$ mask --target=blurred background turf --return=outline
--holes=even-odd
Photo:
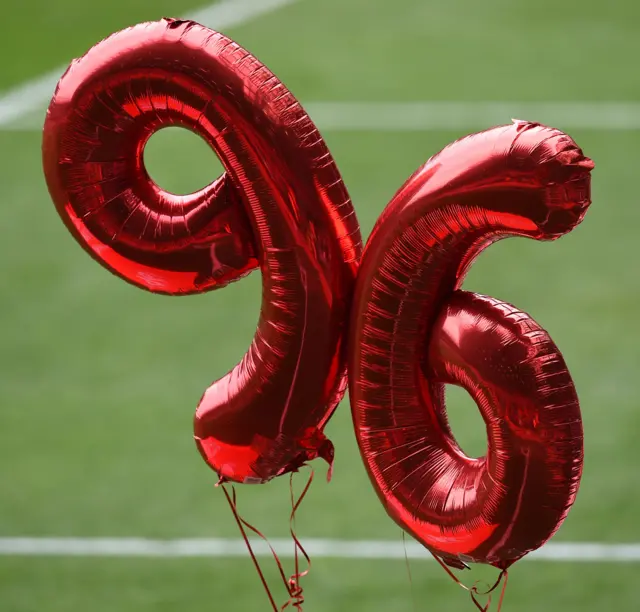
[[[0,130],[0,183],[3,202],[0,253],[0,536],[44,536],[237,537],[236,528],[213,476],[196,453],[191,434],[192,412],[204,388],[241,358],[252,337],[258,314],[261,281],[258,273],[217,293],[174,299],[146,294],[110,275],[88,258],[63,228],[48,197],[41,170],[39,132]],[[629,0],[569,2],[509,0],[430,2],[419,0],[302,0],[226,32],[267,64],[301,101],[515,100],[638,101],[640,84],[630,67],[640,52],[640,4]],[[634,316],[640,300],[636,248],[639,216],[637,202],[638,131],[570,131],[597,167],[593,174],[593,205],[583,225],[568,237],[550,245],[514,239],[494,245],[476,263],[464,287],[509,301],[535,316],[562,350],[578,388],[584,417],[586,461],[582,487],[575,507],[554,541],[640,542],[637,433],[640,429],[636,371],[640,327]],[[267,603],[249,559],[175,560],[18,558],[0,557],[0,608],[1,612],[107,610],[264,610]],[[8,89],[70,60],[113,31],[146,19],[184,15],[199,5],[185,0],[114,0],[103,5],[82,0],[24,0],[5,15],[1,51],[0,90]],[[348,186],[365,236],[397,188],[420,163],[465,132],[323,132]],[[388,519],[369,484],[354,441],[348,405],[345,401],[326,430],[338,448],[334,479],[329,486],[319,477],[297,519],[300,537],[400,540],[399,529]],[[639,610],[632,565],[536,562],[516,565],[510,581],[505,610]],[[307,611],[412,610],[412,594],[404,562],[316,559],[307,582]],[[191,135],[168,129],[153,138],[146,157],[152,174],[166,188],[183,193],[207,183],[219,173],[219,161]],[[240,489],[240,503],[249,518],[271,537],[287,535],[287,481]],[[433,562],[412,564],[414,593],[419,609],[464,610],[472,605]],[[465,449],[480,453],[485,445],[483,425],[472,401],[455,389],[448,395],[453,428]]]

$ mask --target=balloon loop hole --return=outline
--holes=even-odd
[[[162,190],[175,196],[188,195],[198,192],[212,183],[223,173],[224,169],[216,153],[204,139],[195,132],[180,126],[163,126],[152,133],[146,141],[143,151],[143,163],[147,173],[153,182]]]
[[[479,459],[485,457],[488,451],[488,435],[487,428],[480,411],[474,400],[468,392],[460,386],[446,384],[445,389],[445,396],[446,416],[455,442],[459,448],[467,457]]]

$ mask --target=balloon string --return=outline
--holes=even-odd
[[[301,612],[304,601],[303,590],[300,584],[300,579],[308,574],[310,570],[311,564],[310,558],[300,542],[295,532],[295,515],[304,498],[308,492],[314,476],[314,471],[312,468],[306,484],[296,502],[293,489],[293,471],[290,475],[290,495],[292,508],[290,518],[290,533],[294,543],[295,572],[289,579],[286,584],[288,590],[291,598],[283,605],[282,610],[286,609],[288,606],[292,606]],[[307,569],[300,573],[300,567],[299,552],[303,555],[307,563]]]
[[[304,602],[303,591],[299,583],[300,579],[308,574],[311,564],[310,558],[297,537],[295,531],[295,515],[308,491],[314,476],[314,472],[312,469],[309,478],[300,496],[294,500],[292,474],[290,480],[290,486],[292,509],[290,517],[290,532],[294,542],[295,560],[295,573],[287,580],[281,561],[276,552],[265,536],[256,528],[240,516],[237,507],[237,497],[235,487],[231,486],[232,490],[232,496],[227,490],[224,479],[220,480],[216,486],[220,486],[223,490],[245,543],[268,597],[274,612],[280,612],[290,606],[296,607],[297,611],[302,612],[302,606]],[[249,529],[266,542],[276,562],[280,576],[289,595],[289,599],[280,609],[276,604],[246,532],[245,527]],[[304,572],[300,572],[299,553],[303,555],[307,562],[307,568]]]
[[[495,590],[503,579],[504,577],[504,580],[498,604],[497,612],[500,612],[504,598],[505,593],[508,580],[508,574],[507,570],[502,570],[493,586],[484,593],[479,592],[477,586],[476,582],[470,590],[472,599],[477,608],[483,612],[488,612],[491,602],[491,598],[490,594]],[[483,607],[478,601],[475,596],[476,594],[483,595],[490,595],[487,604]]]
[[[224,484],[224,480],[221,479],[216,486],[221,486],[235,519],[261,581],[266,592],[274,612],[278,612],[278,608],[275,602],[259,563],[255,555],[244,527],[245,525],[250,528],[266,541],[265,537],[243,519],[240,516],[237,509],[237,501],[235,488],[232,484],[232,498],[229,494]],[[267,542],[279,565],[279,561],[272,546]]]
[[[488,612],[491,602],[491,598],[490,594],[495,590],[504,578],[504,582],[502,588],[497,610],[496,612],[500,612],[504,598],[508,579],[508,571],[503,568],[494,584],[485,593],[478,590],[478,580],[474,585],[469,587],[460,581],[459,579],[443,561],[440,557],[430,551],[432,555],[435,559],[453,580],[463,589],[470,593],[473,602],[477,609],[483,612]],[[489,596],[488,601],[484,607],[477,599],[476,595]]]
[[[413,606],[414,612],[417,612],[417,602],[415,594],[414,585],[412,580],[412,576],[409,559],[407,551],[406,540],[406,535],[404,530],[402,530],[402,535],[406,567],[408,575],[410,586],[411,595]]]
[[[499,601],[498,604],[497,612],[500,612],[501,610],[505,594],[508,580],[508,574],[507,570],[504,570],[504,580]]]

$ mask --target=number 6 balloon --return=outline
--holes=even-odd
[[[259,484],[293,470],[319,455],[332,462],[334,448],[321,432],[346,389],[345,324],[361,248],[360,231],[349,196],[330,153],[313,123],[286,87],[252,55],[225,36],[190,21],[167,19],[122,30],[93,47],[84,57],[73,62],[61,80],[49,107],[44,128],[43,157],[47,184],[58,211],[69,230],[94,259],[130,283],[155,293],[190,294],[222,287],[260,265],[263,279],[263,300],[257,331],[249,350],[236,367],[206,390],[195,415],[195,438],[202,456],[224,481]],[[221,159],[226,172],[208,187],[186,197],[166,193],[150,179],[143,162],[144,145],[156,130],[171,125],[186,127],[205,139]]]
[[[450,566],[463,568],[467,562],[488,563],[503,570],[548,540],[563,521],[576,497],[583,464],[583,433],[577,395],[562,356],[546,332],[526,314],[498,300],[458,290],[474,258],[494,241],[511,235],[551,241],[570,231],[581,221],[590,203],[590,172],[594,165],[565,133],[536,124],[518,121],[458,140],[433,157],[403,185],[379,219],[366,246],[357,280],[350,327],[349,390],[357,439],[369,476],[388,513],[398,524]],[[444,401],[444,383],[463,386],[476,401],[487,426],[488,455],[471,459],[461,451],[448,425]]]

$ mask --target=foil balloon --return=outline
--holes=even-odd
[[[361,248],[360,231],[351,201],[327,146],[302,107],[277,77],[251,54],[225,36],[191,21],[165,19],[137,25],[112,35],[73,62],[58,84],[44,124],[43,163],[49,191],[63,221],[82,247],[103,266],[132,284],[155,293],[182,295],[219,288],[259,267],[263,278],[262,307],[255,337],[242,361],[205,391],[195,414],[195,440],[202,456],[224,481],[263,483],[320,456],[332,462],[333,448],[322,431],[346,389],[346,324]],[[182,126],[201,136],[217,153],[226,171],[203,190],[183,197],[168,193],[150,179],[144,165],[144,147],[152,133],[166,126]]]
[[[567,134],[538,124],[519,121],[460,139],[433,157],[404,184],[380,217],[365,248],[356,285],[350,332],[349,390],[356,436],[369,476],[389,515],[444,563],[462,569],[469,562],[487,563],[503,570],[550,538],[565,518],[577,495],[583,464],[583,432],[578,398],[564,359],[547,333],[526,313],[498,300],[460,290],[465,274],[475,257],[494,241],[511,235],[551,241],[571,231],[582,219],[590,203],[590,172],[594,165]],[[460,449],[446,419],[444,384],[462,385],[475,400],[486,424],[489,446],[485,457],[469,457]]]

